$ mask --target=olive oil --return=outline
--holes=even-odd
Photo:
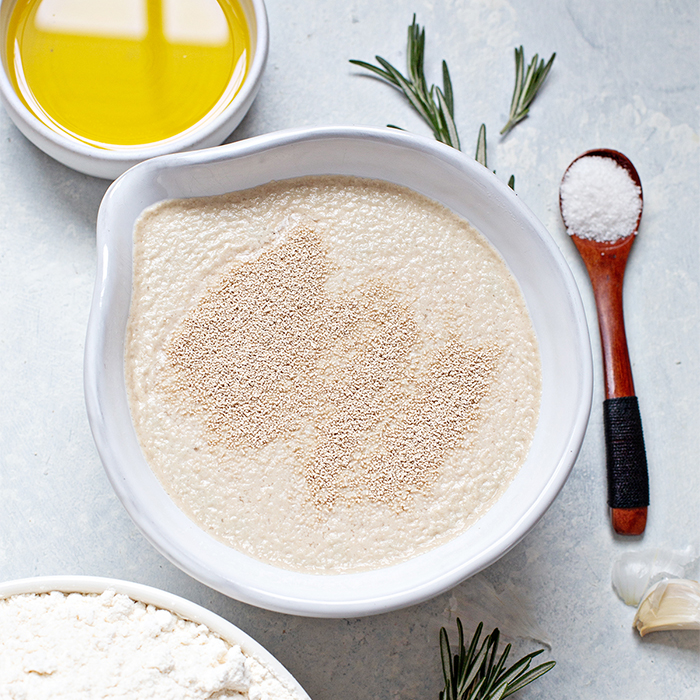
[[[235,0],[32,0],[17,0],[9,21],[6,47],[7,67],[15,89],[27,108],[49,128],[87,143],[110,149],[123,149],[166,140],[222,112],[238,92],[247,72],[250,55],[250,37],[243,10]]]

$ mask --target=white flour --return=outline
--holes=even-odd
[[[227,699],[246,700],[300,700],[257,661],[244,654],[238,646],[232,646],[206,627],[184,619],[166,610],[134,601],[125,595],[107,591],[100,595],[56,592],[13,596],[0,600],[0,700],[81,699],[114,698],[173,700]]]

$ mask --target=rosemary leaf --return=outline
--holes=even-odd
[[[454,104],[452,84],[448,68],[446,61],[443,60],[442,65],[443,82],[444,90],[444,95],[447,105],[449,114],[454,115]]]
[[[445,629],[441,627],[440,634],[440,644],[442,663],[443,674],[445,689],[444,691],[440,693],[440,698],[445,698],[445,700],[452,700],[454,696],[452,689],[452,680],[453,676],[451,658],[451,654],[448,637]]]
[[[490,697],[490,700],[500,700],[505,697],[505,693],[507,688],[507,683],[503,683],[495,689]]]
[[[506,694],[502,697],[507,697],[519,690],[543,675],[556,665],[554,661],[550,661],[536,667],[528,673],[521,676],[519,680],[508,687]]]
[[[503,135],[507,133],[519,122],[528,116],[529,108],[550,70],[556,55],[554,52],[546,64],[543,60],[539,61],[538,54],[535,54],[525,72],[525,63],[524,50],[521,46],[515,49],[515,84],[511,104],[510,112],[507,122],[500,133]]]
[[[487,166],[486,126],[483,123],[480,128],[477,140],[477,146],[475,155],[475,159],[485,167]]]
[[[453,146],[459,150],[460,144],[456,127],[452,115],[452,111],[449,106],[447,98],[439,88],[436,88],[435,92],[438,98],[439,116],[441,129],[444,137],[443,142]]]

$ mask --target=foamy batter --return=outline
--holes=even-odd
[[[326,175],[283,181],[223,196],[161,202],[143,213],[134,230],[134,284],[126,347],[126,376],[133,422],[146,459],[175,503],[206,532],[240,551],[273,565],[313,573],[355,572],[395,564],[449,541],[472,525],[502,494],[525,460],[537,422],[540,397],[540,361],[535,337],[521,293],[502,260],[478,232],[443,206],[405,188],[379,181]]]

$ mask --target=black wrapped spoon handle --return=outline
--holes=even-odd
[[[613,509],[631,509],[649,506],[648,471],[640,411],[636,395],[606,399],[603,405],[603,411],[606,449],[608,485],[608,505]]]

